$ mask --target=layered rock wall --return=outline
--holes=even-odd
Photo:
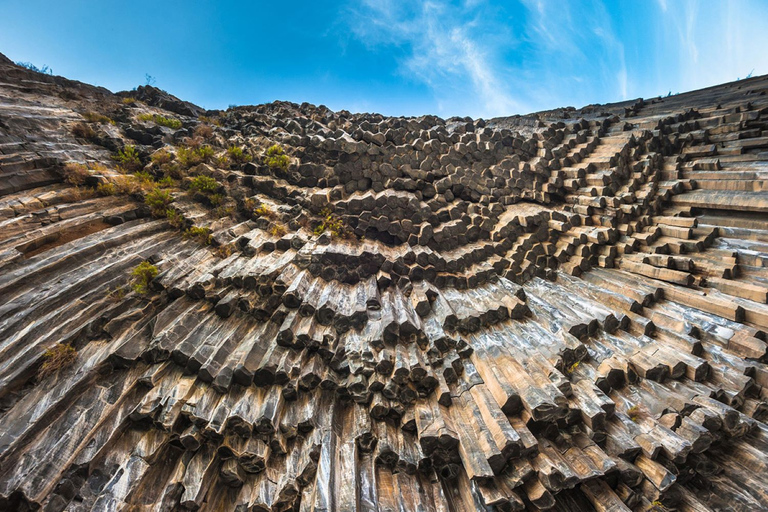
[[[766,331],[768,324],[768,79],[760,77],[675,96],[491,120],[386,117],[283,102],[211,113],[150,87],[120,94],[32,72],[2,60],[0,72],[0,510],[424,510],[762,510],[768,502]],[[133,272],[143,261],[156,270],[144,280]]]

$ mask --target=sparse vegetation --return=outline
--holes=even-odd
[[[177,186],[179,184],[173,178],[169,176],[166,176],[161,179],[157,181],[157,185],[162,188],[173,188]]]
[[[241,147],[232,145],[228,148],[227,153],[230,160],[237,164],[240,164],[248,162],[252,160],[251,156],[245,153]]]
[[[123,105],[133,105],[137,103],[139,101],[132,97],[125,97],[127,98],[123,98],[121,101]]]
[[[210,125],[206,124],[200,124],[195,128],[194,135],[203,139],[208,139],[212,138],[214,134],[213,129]]]
[[[71,162],[66,164],[65,165],[62,173],[65,181],[70,184],[77,186],[84,185],[87,179],[90,175],[86,166],[78,163]]]
[[[99,195],[104,196],[114,196],[117,192],[117,188],[113,183],[109,182],[103,182],[98,184],[96,191]]]
[[[134,172],[140,170],[143,166],[139,157],[139,153],[135,146],[131,145],[126,145],[112,158],[118,162],[118,166],[125,172]]]
[[[97,134],[95,130],[89,125],[81,122],[74,125],[71,130],[73,135],[77,138],[84,139],[89,141],[93,140],[97,138]]]
[[[205,123],[216,126],[221,126],[221,118],[219,117],[211,117],[203,115],[202,115],[198,117],[198,119],[201,123]]]
[[[573,373],[579,366],[580,365],[580,361],[576,361],[570,365],[567,369],[566,371],[569,375]]]
[[[146,171],[142,170],[136,172],[133,174],[138,181],[142,187],[151,187],[155,186],[155,183],[153,175]]]
[[[183,234],[184,238],[193,239],[204,245],[210,245],[212,241],[212,237],[210,233],[210,229],[196,226],[192,226],[185,230]]]
[[[126,287],[122,286],[118,286],[114,288],[110,288],[107,294],[107,300],[114,302],[121,302],[124,298],[126,294]]]
[[[274,170],[286,171],[290,161],[287,155],[285,155],[284,150],[280,145],[276,144],[268,148],[265,159],[265,164]]]
[[[260,217],[264,217],[269,219],[273,219],[276,217],[276,213],[266,204],[262,203],[261,205],[253,210],[254,215]]]
[[[321,214],[324,218],[322,222],[314,229],[314,233],[317,237],[327,231],[330,232],[333,238],[349,238],[352,234],[351,230],[346,226],[343,220],[326,209]]]
[[[147,261],[144,261],[134,268],[131,273],[132,279],[132,289],[139,294],[146,294],[149,290],[150,282],[158,275],[158,268]]]
[[[277,222],[273,222],[268,231],[270,235],[280,237],[284,236],[287,232],[287,228],[282,224]]]
[[[193,178],[191,182],[189,187],[192,192],[199,192],[209,194],[213,193],[218,189],[220,185],[215,179],[208,176],[200,175]]]
[[[229,257],[233,252],[233,248],[231,244],[218,247],[213,251],[216,256],[223,259]]]
[[[181,229],[184,225],[185,219],[176,209],[172,208],[168,208],[165,212],[165,216],[172,227],[177,229]]]
[[[626,412],[628,416],[633,422],[637,422],[640,417],[641,413],[640,409],[638,405],[633,405],[632,407],[628,408]]]
[[[213,213],[216,217],[221,218],[227,216],[231,216],[235,214],[235,209],[231,204],[226,206],[219,206],[214,209]]]
[[[152,154],[150,158],[153,164],[160,166],[170,163],[172,161],[173,155],[165,149],[161,149]]]
[[[177,159],[182,167],[189,168],[200,164],[209,162],[214,154],[214,149],[207,145],[195,148],[189,147],[190,148],[180,147],[177,152]]]
[[[154,122],[155,124],[173,129],[178,129],[182,127],[182,122],[178,119],[166,117],[159,114],[141,114],[137,117],[140,121],[149,122]]]
[[[113,124],[113,126],[116,122],[107,116],[91,111],[84,112],[82,115],[85,120],[90,123]]]
[[[174,200],[169,191],[158,188],[155,188],[146,194],[145,198],[145,202],[150,208],[154,216],[159,217],[165,217],[168,207]]]
[[[60,343],[48,350],[43,355],[43,362],[38,371],[38,381],[56,373],[65,367],[74,363],[77,357],[77,351],[73,346],[64,343]]]
[[[115,181],[116,190],[118,194],[124,194],[128,195],[135,194],[141,191],[142,189],[138,179],[133,176],[118,176]]]
[[[91,187],[85,187],[77,186],[72,189],[72,201],[81,201],[90,198],[94,197],[96,193],[95,189]]]
[[[217,207],[221,206],[225,199],[225,195],[217,193],[215,194],[211,194],[207,197],[210,203],[212,207]]]

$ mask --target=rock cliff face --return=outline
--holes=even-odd
[[[768,320],[768,78],[759,77],[677,96],[490,120],[384,117],[283,102],[211,113],[150,87],[118,94],[0,61],[0,510],[468,511],[477,510],[762,510],[768,502],[768,457],[766,335]]]

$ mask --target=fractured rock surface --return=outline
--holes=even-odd
[[[768,78],[760,77],[670,97],[496,119],[391,118],[283,102],[211,113],[150,87],[113,96],[109,91],[20,68],[0,58],[0,510],[468,511],[473,510],[765,510],[768,506],[767,348],[768,308]],[[212,245],[201,244],[146,207],[144,190],[98,195],[64,181],[66,162],[90,166],[85,186],[116,183],[127,174],[112,158],[116,151],[134,145],[146,172],[163,177],[150,155],[199,145],[200,124],[210,127],[203,143],[222,156],[230,146],[242,147],[252,160],[212,160],[192,166],[169,191],[184,222],[210,230]],[[146,294],[130,291],[131,270],[145,260],[159,269]],[[76,360],[52,373],[39,372],[51,350],[62,344],[76,348]],[[71,130],[92,110],[109,116],[85,139]],[[189,181],[200,174],[217,180],[217,196],[189,192]],[[264,152],[277,143],[288,157],[285,167],[267,165]],[[140,120],[140,113],[180,119],[180,129]]]

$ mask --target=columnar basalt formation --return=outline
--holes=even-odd
[[[148,86],[120,94],[20,68],[0,58],[0,510],[470,511],[475,510],[767,510],[768,456],[766,338],[768,311],[768,78],[759,77],[669,97],[495,119],[392,118],[282,102],[211,113]],[[132,272],[142,261],[158,271],[141,284]]]

